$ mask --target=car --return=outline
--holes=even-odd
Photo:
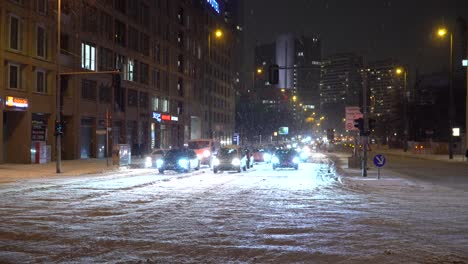
[[[213,156],[218,150],[220,146],[219,142],[212,139],[195,139],[188,141],[188,148],[195,151],[196,154],[202,165],[207,165],[211,168],[211,161]]]
[[[278,168],[293,168],[296,170],[298,170],[300,159],[298,154],[296,150],[292,149],[281,149],[276,151],[271,160],[273,170],[274,170]]]
[[[219,171],[236,171],[240,173],[242,170],[245,171],[247,170],[247,160],[248,162],[247,156],[245,150],[239,147],[223,147],[218,151],[216,156],[213,159],[212,164],[213,172],[216,173]]]
[[[162,158],[167,150],[168,149],[154,149],[150,154],[146,156],[145,161],[145,167],[148,168],[152,167],[156,167],[156,162],[157,160]]]
[[[188,172],[192,169],[199,170],[200,168],[200,161],[194,151],[189,149],[182,148],[180,149],[172,149],[168,150],[162,158],[157,160],[157,166],[159,173],[163,174],[167,170],[172,170],[180,172]]]
[[[269,163],[271,159],[271,153],[269,153],[268,149],[261,148],[259,149],[255,149],[252,151],[252,155],[254,159],[255,162],[265,162]]]

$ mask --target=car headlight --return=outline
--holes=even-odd
[[[207,150],[206,149],[203,153],[203,156],[206,158],[210,156],[211,154],[211,152]]]
[[[270,161],[271,159],[271,154],[268,153],[264,153],[263,156],[264,161]]]
[[[161,159],[158,159],[156,162],[157,168],[161,168],[164,163],[165,162]]]
[[[152,166],[152,158],[150,157],[146,157],[145,160],[145,167],[148,168]]]
[[[232,161],[232,165],[237,166],[241,165],[239,164],[241,163],[239,158],[234,158]]]
[[[178,162],[179,166],[180,166],[184,168],[188,167],[188,163],[189,163],[187,159],[180,159]]]
[[[300,155],[301,159],[305,160],[306,159],[309,157],[309,154],[305,152],[302,152]]]
[[[272,157],[271,162],[275,164],[279,163],[279,161],[278,157]]]
[[[201,154],[197,154],[197,157],[200,161],[203,157],[203,155]]]
[[[293,163],[297,163],[296,164],[300,162],[300,161],[298,157],[294,157],[293,159]]]
[[[220,163],[219,159],[215,158],[213,158],[212,162],[213,166],[218,166]]]

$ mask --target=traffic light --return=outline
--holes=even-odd
[[[354,122],[354,127],[359,129],[359,132],[362,134],[364,131],[364,119],[362,118],[358,118],[360,119],[355,119]]]
[[[63,122],[55,121],[55,133],[54,135],[56,136],[63,135],[63,124],[64,124]]]
[[[376,121],[375,119],[369,119],[369,129],[371,132],[374,128],[375,130]]]
[[[273,64],[269,66],[269,84],[273,85],[274,84],[278,84],[279,82],[279,66],[277,64]]]

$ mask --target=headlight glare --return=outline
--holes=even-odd
[[[214,157],[212,162],[213,166],[218,166],[220,163],[219,159],[215,158]]]
[[[150,157],[146,157],[145,162],[145,167],[148,168],[152,166],[152,158]]]
[[[298,157],[294,157],[293,159],[293,163],[297,163],[296,164],[300,162],[300,161]]]
[[[208,150],[206,150],[203,152],[203,156],[206,158],[210,156],[211,154],[212,153]]]
[[[188,167],[188,163],[189,163],[187,159],[180,159],[178,162],[179,166],[184,167],[182,168],[186,168]]]
[[[165,162],[161,159],[158,159],[156,162],[157,168],[161,168],[164,163]]]
[[[238,158],[234,158],[232,161],[232,165],[237,166],[241,165],[240,164],[240,159]]]
[[[273,161],[271,162],[275,164],[279,163],[279,161],[278,157],[274,157],[276,156],[272,157],[271,161]]]
[[[263,156],[264,161],[270,161],[271,159],[271,154],[268,153],[264,153]]]

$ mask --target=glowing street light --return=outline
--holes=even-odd
[[[449,130],[450,128],[449,137],[449,144],[448,149],[449,155],[449,159],[453,159],[453,138],[452,133],[453,125],[455,117],[454,101],[453,82],[453,33],[448,31],[445,27],[442,27],[438,29],[437,34],[439,37],[443,38],[447,35],[449,35],[450,46],[449,59],[449,95]]]
[[[395,71],[397,75],[400,75],[405,71],[401,68],[397,68]]]
[[[220,29],[216,29],[215,32],[215,37],[219,39],[220,38],[223,36],[223,31]]]
[[[257,68],[257,74],[262,74],[263,73],[263,69],[261,68]]]

